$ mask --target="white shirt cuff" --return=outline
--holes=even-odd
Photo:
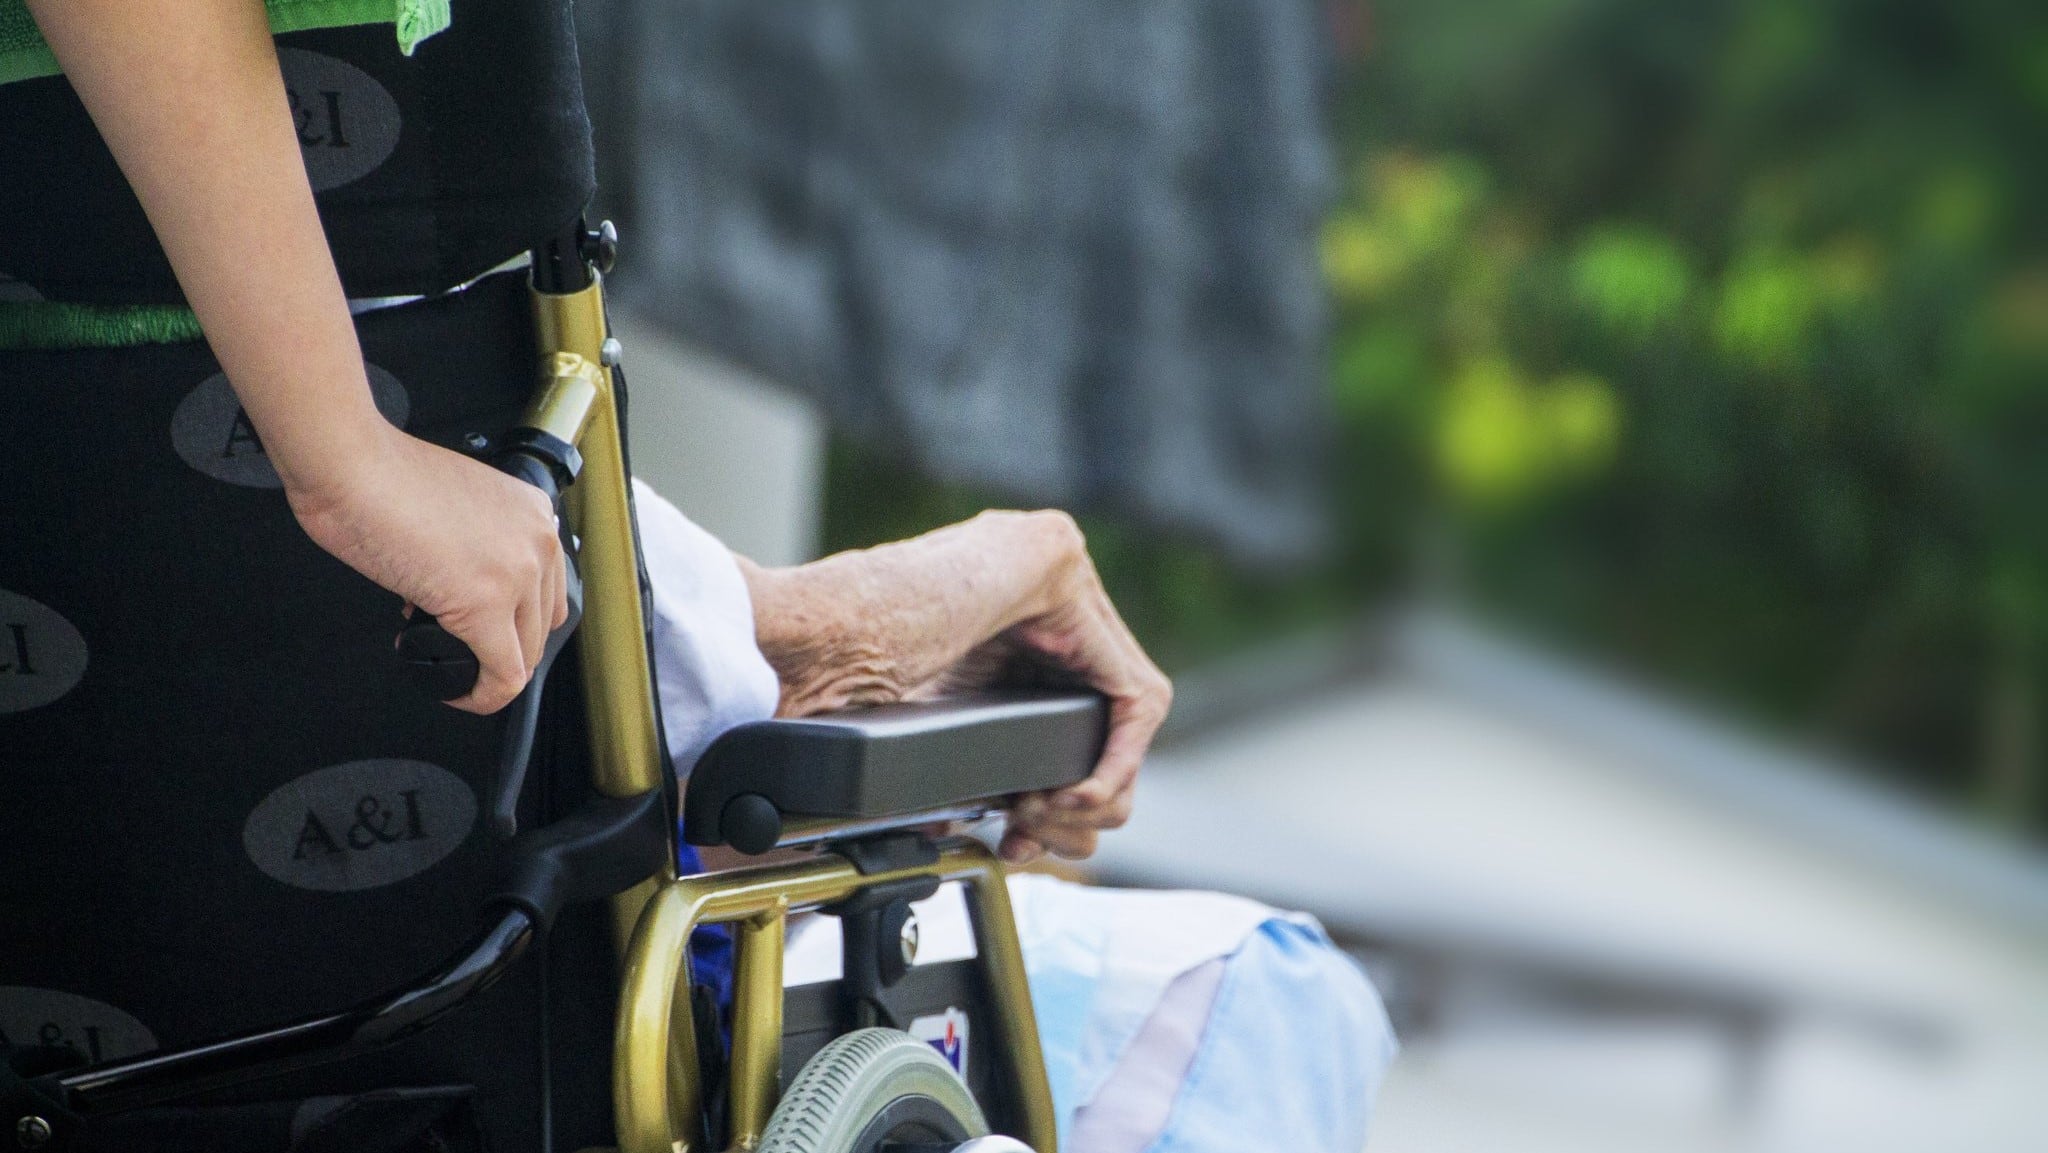
[[[645,483],[634,480],[635,499],[642,556],[652,589],[652,630],[661,709],[670,754],[678,773],[686,776],[709,743],[730,727],[772,716],[779,701],[779,681],[756,644],[750,594],[732,552]]]

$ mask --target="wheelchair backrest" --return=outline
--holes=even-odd
[[[499,752],[500,724],[424,700],[401,675],[391,642],[401,622],[398,602],[320,551],[298,529],[255,438],[203,343],[107,351],[0,354],[13,443],[0,508],[0,1004],[0,1027],[10,1045],[69,1048],[86,1061],[193,1043],[348,1005],[419,975],[470,935],[504,852],[481,818]],[[607,1068],[615,964],[600,908],[569,913],[547,951],[444,1025],[372,1058],[220,1095],[213,1103],[355,1098],[372,1090],[446,1088],[475,1095],[477,1122],[499,1149],[579,1148],[608,1140]],[[536,354],[523,276],[507,273],[453,296],[359,317],[364,350],[384,413],[413,433],[452,447],[515,424],[532,384]],[[588,789],[574,668],[554,676],[521,821],[543,822]]]
[[[203,342],[122,350],[0,353],[0,388],[16,438],[0,495],[0,1046],[92,1062],[199,1042],[346,1006],[414,978],[468,938],[505,857],[485,818],[502,725],[423,699],[401,675],[391,644],[401,622],[396,601],[323,553],[297,529],[256,436]],[[594,188],[590,139],[567,0],[456,0],[453,27],[402,58],[389,25],[294,33],[277,41],[308,172],[345,287],[353,298],[432,294],[469,280],[572,224]],[[437,1028],[366,1059],[218,1093],[98,1141],[116,1148],[267,1149],[575,1149],[611,1143],[609,1064],[617,963],[605,909],[569,909],[537,958]],[[55,78],[0,87],[0,296],[109,304],[174,303],[182,298],[145,218],[66,81]],[[536,344],[522,275],[508,273],[457,294],[359,316],[358,327],[378,408],[409,432],[454,448],[514,424],[535,383]],[[554,671],[520,818],[530,828],[574,807],[588,791],[587,742],[573,651]]]
[[[389,24],[294,33],[278,37],[280,61],[309,176],[345,288],[353,298],[407,295],[453,287],[527,250],[576,218],[596,186],[589,123],[584,108],[570,4],[565,0],[455,0],[453,25],[403,57]],[[147,221],[68,82],[57,76],[0,88],[0,277],[14,279],[50,299],[113,303],[175,303],[182,298]],[[229,235],[219,241],[234,246],[246,238]]]

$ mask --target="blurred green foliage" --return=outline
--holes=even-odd
[[[1791,732],[1849,750],[1880,770],[2006,825],[2048,825],[2043,716],[2048,713],[2048,186],[2048,7],[2011,0],[1739,0],[1713,5],[1591,0],[1338,0],[1328,6],[1343,62],[1332,115],[1344,178],[1322,245],[1334,312],[1329,362],[1340,445],[1332,475],[1337,545],[1320,570],[1283,577],[1237,574],[1199,546],[1092,523],[1102,567],[1145,638],[1180,663],[1393,594],[1441,596]],[[974,511],[974,496],[903,480],[857,449],[835,450],[828,520],[834,545],[861,543]]]
[[[2004,0],[1749,0],[1710,6],[1579,0],[1388,0],[1337,6],[1354,48],[1341,89],[1337,133],[1351,168],[1324,246],[1335,301],[1334,384],[1357,452],[1385,441],[1389,425],[1431,450],[1410,485],[1387,490],[1450,543],[1436,574],[1450,594],[1585,651],[1831,744],[2008,823],[2040,823],[2048,615],[2048,388],[2048,9]]]

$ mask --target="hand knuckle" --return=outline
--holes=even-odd
[[[477,575],[474,586],[476,598],[482,603],[496,605],[515,598],[519,582],[511,564],[507,561],[487,564]]]
[[[1137,678],[1137,697],[1142,706],[1164,710],[1170,706],[1175,696],[1174,683],[1156,668],[1148,670]]]
[[[1076,519],[1067,511],[1060,509],[1045,509],[1032,514],[1063,550],[1079,553],[1086,553],[1086,536]]]

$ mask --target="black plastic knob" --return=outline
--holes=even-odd
[[[399,634],[398,650],[408,674],[419,689],[436,700],[451,701],[467,695],[474,687],[479,674],[478,660],[467,645],[442,628],[432,616],[416,611]]]
[[[725,842],[744,853],[755,855],[767,852],[778,844],[782,835],[782,813],[772,802],[759,794],[747,793],[732,797],[721,811],[719,832]]]
[[[605,220],[597,228],[584,234],[581,257],[601,274],[609,274],[616,262],[619,239],[616,227],[611,221]]]

